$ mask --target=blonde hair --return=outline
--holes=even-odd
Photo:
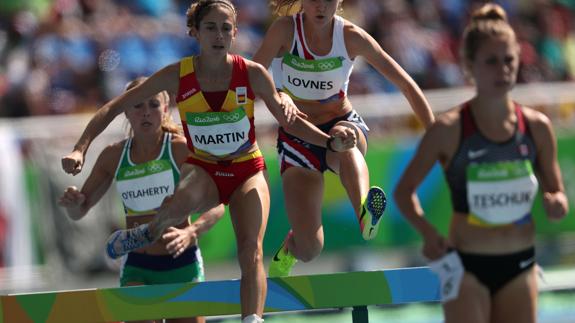
[[[277,16],[290,16],[294,14],[302,11],[302,0],[271,0],[270,5],[272,13]],[[341,4],[342,4],[343,0],[336,0],[339,1],[338,6],[337,13],[340,14],[343,12]]]
[[[168,111],[164,116],[162,120],[161,127],[163,131],[171,133],[180,134],[182,133],[181,127],[175,123],[172,119],[171,115]],[[125,88],[125,91],[127,91],[143,83],[143,82],[149,78],[141,76],[133,80],[128,83]],[[170,100],[169,95],[167,91],[163,91],[158,93],[160,97],[162,102],[169,108],[169,104]],[[132,129],[130,127],[130,133],[132,133]]]
[[[235,23],[237,20],[237,12],[235,7],[231,1],[227,0],[198,0],[200,1],[193,2],[187,10],[186,15],[186,22],[188,29],[188,34],[191,35],[192,28],[198,29],[200,24],[203,19],[209,12],[213,7],[218,6],[222,6],[227,8],[231,10],[233,14]]]
[[[496,37],[505,36],[510,37],[511,40],[516,41],[516,36],[514,31],[508,22],[507,16],[503,8],[497,4],[489,3],[482,6],[473,12],[469,23],[464,31],[461,52],[462,58],[469,61],[473,61],[476,53],[480,47],[483,41]]]

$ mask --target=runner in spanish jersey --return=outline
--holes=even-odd
[[[205,211],[223,202],[228,204],[236,237],[239,263],[242,274],[240,295],[243,322],[261,322],[267,286],[262,257],[262,243],[269,211],[269,192],[264,162],[256,141],[254,122],[254,101],[257,95],[263,100],[271,113],[285,130],[319,146],[328,147],[337,151],[345,151],[355,146],[355,134],[349,128],[328,135],[304,119],[305,115],[292,105],[283,105],[268,73],[261,65],[229,53],[231,44],[236,35],[236,9],[229,0],[201,0],[192,4],[187,13],[187,22],[190,35],[196,38],[201,47],[198,56],[187,57],[158,71],[142,84],[112,100],[101,108],[91,120],[75,148],[74,152],[63,159],[63,167],[70,172],[77,172],[81,167],[83,156],[89,144],[117,114],[143,97],[164,90],[175,94],[191,154],[181,169],[182,177],[172,199],[161,208],[153,221],[130,230],[118,231],[109,238],[108,255],[117,257],[133,249],[147,245],[160,238],[164,230],[182,221],[186,214]]]

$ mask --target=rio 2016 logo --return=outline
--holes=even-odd
[[[162,171],[163,169],[162,165],[159,163],[153,163],[147,167],[149,172],[154,173],[156,173]]]
[[[335,67],[335,63],[332,61],[327,61],[325,62],[321,62],[317,64],[318,68],[323,71],[333,69]]]
[[[228,114],[223,114],[222,117],[225,121],[232,122],[238,121],[241,117],[240,113],[226,113]]]

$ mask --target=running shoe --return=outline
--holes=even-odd
[[[372,186],[369,190],[365,199],[362,204],[362,211],[359,222],[360,222],[360,227],[364,240],[371,240],[377,236],[379,224],[387,204],[386,194],[380,187]]]
[[[289,276],[292,268],[298,260],[285,248],[285,240],[281,246],[272,259],[269,268],[269,277],[280,277]]]
[[[134,250],[150,245],[154,241],[149,232],[148,224],[143,224],[131,229],[125,230],[119,230],[113,233],[108,239],[106,243],[106,251],[109,257],[115,259],[120,257]]]

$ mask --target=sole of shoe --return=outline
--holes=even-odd
[[[380,188],[375,186],[370,188],[366,199],[365,204],[366,213],[369,213],[368,223],[363,226],[362,235],[365,240],[371,240],[377,236],[379,224],[384,213],[387,205],[387,200],[385,192]],[[364,216],[367,216],[367,214],[362,214],[362,220],[364,220]],[[380,214],[374,219],[374,214]]]

